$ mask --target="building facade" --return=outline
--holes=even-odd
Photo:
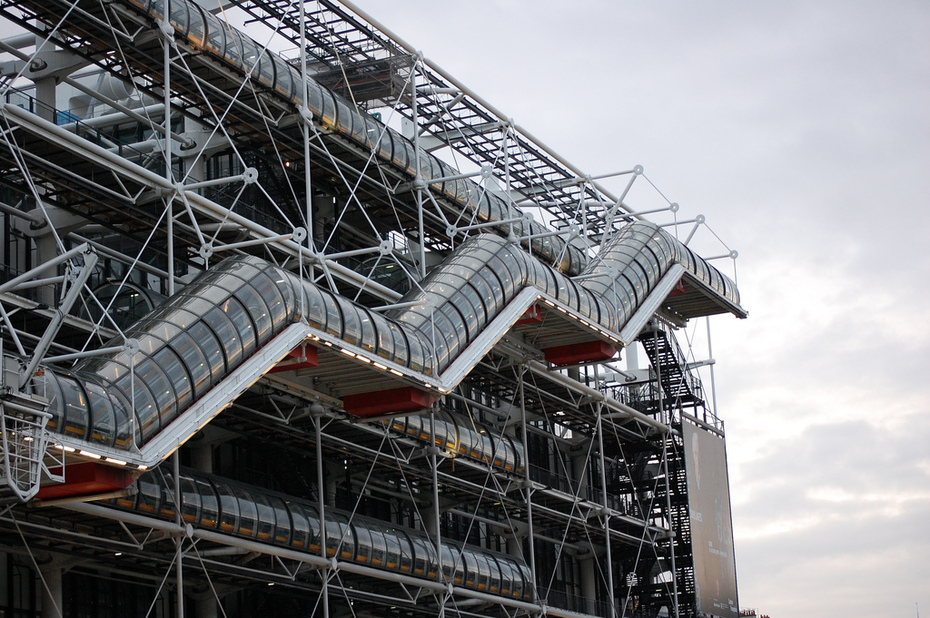
[[[704,218],[678,223],[676,203],[637,209],[631,190],[649,184],[639,166],[613,176],[618,191],[581,172],[349,2],[246,1],[214,6],[192,0],[115,0],[110,3],[21,0],[0,5],[11,35],[0,43],[3,182],[0,186],[3,464],[0,487],[0,611],[5,616],[448,616],[738,615],[723,428],[697,370],[703,364],[678,337],[714,314],[745,316],[734,281],[720,269],[737,254],[700,255],[692,244]]]

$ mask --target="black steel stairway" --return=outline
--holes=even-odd
[[[661,326],[650,324],[640,334],[638,339],[643,345],[661,384],[664,396],[671,405],[704,405],[703,392],[700,380],[689,368],[683,352],[675,339]]]

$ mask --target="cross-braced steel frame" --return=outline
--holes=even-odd
[[[462,349],[445,374],[418,373],[368,353],[362,343],[298,320],[223,379],[152,438],[134,427],[123,446],[94,438],[110,430],[96,413],[103,387],[76,379],[75,394],[50,391],[51,378],[110,354],[136,359],[153,342],[132,336],[137,320],[158,314],[160,303],[192,288],[227,256],[252,255],[308,285],[383,314],[422,304],[404,296],[424,289],[434,268],[479,234],[497,234],[582,285],[584,265],[629,224],[650,215],[687,247],[707,224],[701,216],[685,221],[638,167],[597,176],[582,172],[350,2],[265,0],[196,5],[190,1],[0,0],[0,13],[19,33],[0,42],[0,142],[3,281],[0,285],[4,480],[0,516],[0,606],[11,615],[79,615],[244,616],[265,612],[326,616],[624,616],[687,615],[696,608],[681,427],[683,417],[721,435],[724,430],[696,374],[696,360],[674,338],[696,317],[736,310],[692,289],[678,270],[658,284],[623,331],[601,330],[542,292],[522,293]],[[127,472],[128,486],[52,492],[82,464]],[[632,356],[554,362],[545,350],[573,345],[592,334]],[[415,388],[429,397],[401,410],[378,407],[391,391]],[[382,412],[365,417],[350,413],[349,398],[373,393],[365,402]],[[132,389],[140,387],[145,365],[131,359]],[[313,85],[335,94],[315,108]],[[727,247],[709,260],[737,258]],[[165,384],[180,400],[182,384]]]

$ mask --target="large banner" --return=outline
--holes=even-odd
[[[684,441],[696,591],[696,609],[700,614],[733,618],[738,618],[737,586],[727,470],[725,443],[724,439],[691,423],[686,420],[682,423]]]

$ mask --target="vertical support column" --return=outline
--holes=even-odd
[[[664,471],[666,483],[666,500],[667,520],[669,527],[669,546],[672,576],[672,598],[674,610],[673,618],[679,618],[679,610],[678,591],[677,587],[678,577],[675,553],[675,540],[676,532],[673,528],[671,500],[671,496],[672,488],[668,465],[668,445],[671,440],[671,434],[663,440],[663,450],[662,454]]]
[[[176,546],[176,602],[177,618],[184,618],[184,589],[183,566],[183,550],[184,536],[178,535],[175,540]],[[180,459],[178,451],[175,451],[172,457],[174,488],[174,498],[176,515],[175,519],[178,526],[184,526],[181,510],[180,466]]]
[[[425,229],[423,208],[424,200],[424,192],[428,190],[425,180],[422,176],[419,139],[418,104],[416,85],[416,78],[422,58],[418,55],[412,69],[410,79],[412,104],[413,142],[416,156],[415,169],[416,176],[414,181],[418,218],[418,239],[420,270],[421,279],[426,277]]]
[[[44,584],[42,588],[42,618],[61,618],[63,614],[63,568],[58,560],[53,559],[51,564],[42,569],[41,575]]]
[[[709,366],[710,376],[711,392],[712,410],[714,415],[717,416],[716,385],[714,368],[715,370],[715,363],[711,362]],[[711,360],[714,358],[712,346],[710,315],[705,317],[708,346],[708,356]],[[706,422],[706,414],[704,419]]]
[[[321,417],[323,411],[321,407],[314,415],[314,425],[316,445],[316,455],[318,495],[317,506],[319,512],[321,536],[320,544],[322,558],[327,559],[326,526],[324,488],[324,477]],[[328,585],[330,573],[328,569],[321,569],[322,584],[321,588],[322,618],[329,618]]]
[[[608,595],[610,606],[611,618],[617,618],[613,575],[610,530],[610,520],[606,476],[606,461],[604,457],[603,426],[603,417],[604,409],[603,404],[599,404],[598,408],[597,423],[598,455],[600,470],[600,478],[602,489],[601,494],[606,556],[606,573],[608,588]]]
[[[171,118],[171,73],[170,54],[174,33],[168,21],[171,13],[171,0],[166,0],[165,5],[166,21],[161,24],[162,34],[164,85],[164,119],[165,133],[164,142],[165,178],[173,184]],[[185,618],[184,601],[183,549],[184,537],[179,535],[176,539],[176,618]],[[167,291],[170,295],[174,293],[173,214],[173,194],[167,199],[167,227],[166,231],[168,247],[168,276]],[[175,451],[172,457],[174,484],[174,496],[176,515],[176,523],[180,526],[184,526],[181,511],[180,464],[179,451]]]
[[[306,25],[306,17],[305,2],[300,0],[299,4],[300,36],[300,50],[299,54],[301,70],[301,91],[303,102],[301,109],[302,124],[301,133],[303,141],[304,175],[305,223],[307,234],[307,245],[310,255],[316,255],[314,240],[315,232],[313,217],[313,199],[312,192],[310,134],[312,119],[312,114],[309,108],[309,83],[307,62]],[[305,296],[301,294],[300,305],[301,313],[305,315]],[[299,271],[302,279],[304,275],[304,268],[301,262]],[[313,267],[311,262],[307,267],[311,272]],[[312,279],[312,272],[308,278]],[[302,263],[302,252],[300,258]]]
[[[586,603],[586,612],[593,615],[597,615],[597,596],[595,555],[579,559],[579,568],[582,585],[582,593]]]
[[[521,415],[521,439],[524,445],[527,460],[524,467],[524,487],[527,518],[528,562],[531,572],[531,578],[535,591],[538,580],[537,576],[535,555],[533,513],[532,504],[533,488],[530,471],[529,453],[527,435],[527,417],[525,404],[524,387],[525,365],[521,365],[519,369],[518,390]]]
[[[442,538],[440,522],[441,518],[438,480],[439,450],[435,443],[435,406],[430,409],[430,429],[431,443],[428,449],[431,468],[433,493],[432,500],[432,522],[423,522],[433,529],[427,531],[434,536],[435,548],[439,569],[439,576],[442,583],[447,583],[442,568]],[[444,595],[439,608],[438,618],[444,618],[446,598]]]

